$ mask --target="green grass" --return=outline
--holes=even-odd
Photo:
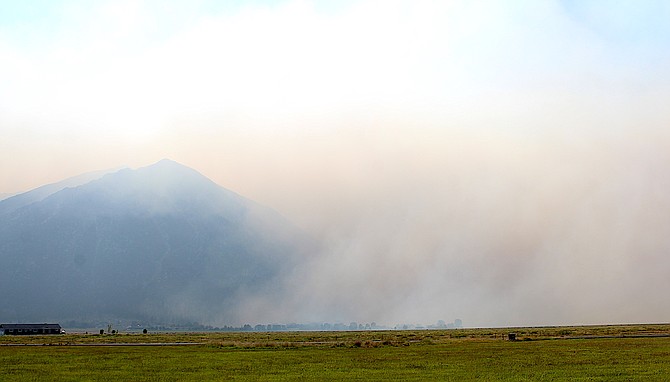
[[[502,334],[510,330],[488,329],[457,331],[266,333],[213,333],[98,336],[75,335],[61,336],[0,337],[0,345],[19,342],[65,344],[105,342],[112,338],[122,342],[200,342],[205,344],[192,346],[33,346],[0,346],[0,381],[98,381],[123,381],[304,380],[322,381],[327,380],[490,380],[527,381],[544,380],[624,381],[636,380],[670,381],[670,338],[618,338],[564,339],[558,331],[573,330],[570,334],[583,335],[585,331],[599,335],[658,333],[665,329],[637,326],[637,331],[624,326],[621,330],[585,328],[515,328],[515,332],[534,340],[510,342],[501,340]]]

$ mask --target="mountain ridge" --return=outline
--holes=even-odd
[[[0,202],[5,202],[0,205],[0,216],[9,212],[12,210],[20,208],[24,206],[44,199],[55,193],[67,188],[74,188],[100,178],[108,174],[124,169],[126,167],[118,167],[109,169],[84,173],[76,176],[70,177],[60,181],[40,186],[24,192],[9,194],[4,198],[0,197]]]

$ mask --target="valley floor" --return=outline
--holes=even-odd
[[[627,325],[622,326],[494,329],[468,329],[453,331],[311,332],[259,333],[183,333],[96,335],[28,336],[24,337],[0,336],[0,379],[11,381],[55,380],[64,381],[95,380],[118,381],[311,380],[526,380],[670,380],[670,325]],[[513,330],[520,340],[510,341],[504,339]],[[151,343],[162,346],[136,346]]]

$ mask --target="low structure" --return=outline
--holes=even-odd
[[[45,323],[43,324],[0,324],[0,332],[6,335],[32,335],[55,334],[60,334],[65,333],[59,324],[49,324]]]

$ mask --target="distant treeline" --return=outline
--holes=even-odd
[[[63,328],[79,329],[108,328],[114,327],[117,331],[132,332],[140,332],[145,329],[153,331],[201,331],[224,332],[254,331],[258,332],[267,331],[346,331],[369,330],[380,330],[451,329],[462,328],[462,322],[459,318],[452,323],[445,323],[442,319],[431,325],[409,324],[397,324],[393,326],[379,325],[375,322],[367,323],[350,322],[349,324],[341,323],[315,322],[317,323],[261,324],[252,325],[247,323],[241,326],[228,325],[218,326],[204,325],[196,322],[174,323],[168,324],[137,321],[113,321],[112,323],[103,321],[87,322],[70,320],[62,323]]]

